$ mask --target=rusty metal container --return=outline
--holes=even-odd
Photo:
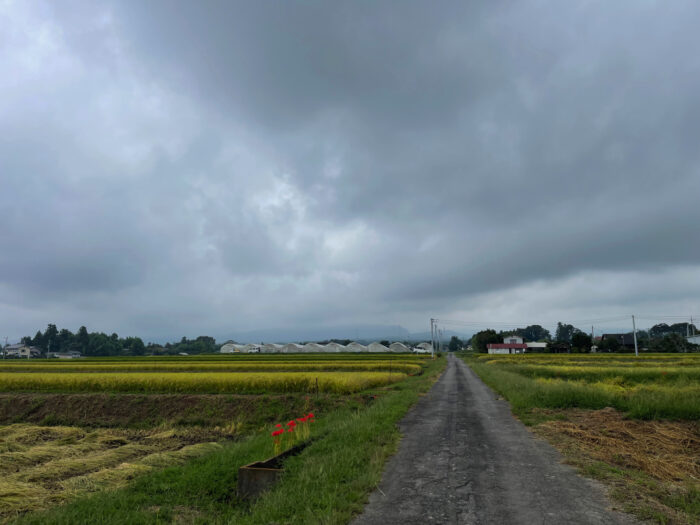
[[[286,459],[297,454],[307,446],[307,443],[302,443],[278,455],[263,461],[256,462],[240,467],[238,475],[238,494],[241,499],[251,499],[272,488],[284,472],[283,464]]]

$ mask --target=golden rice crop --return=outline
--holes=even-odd
[[[344,394],[384,385],[402,380],[406,377],[406,373],[380,372],[242,372],[237,373],[215,372],[206,372],[185,374],[176,372],[156,373],[135,372],[131,373],[51,373],[1,372],[0,377],[0,391],[33,391],[88,392],[108,391],[119,392],[252,393],[277,392],[327,392]]]
[[[16,362],[0,365],[0,370],[7,372],[112,372],[154,372],[159,371],[168,372],[187,371],[202,372],[206,371],[217,372],[285,371],[289,372],[296,371],[390,371],[403,372],[409,374],[419,374],[423,368],[418,364],[396,360],[398,361],[345,362],[244,362],[238,363],[224,362],[161,362],[153,363],[143,362],[131,363],[111,362],[101,363],[89,362],[85,363],[77,362],[68,363],[64,362],[49,363],[39,362],[30,363],[22,362]]]

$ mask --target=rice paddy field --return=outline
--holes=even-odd
[[[514,414],[563,453],[565,459],[582,473],[606,484],[611,497],[621,503],[625,509],[642,519],[657,523],[697,525],[700,521],[700,354],[648,354],[637,357],[630,354],[556,354],[482,355],[465,356],[466,361],[482,380],[509,402]]]
[[[439,370],[438,362],[416,355],[336,355],[224,355],[56,360],[0,361],[0,523],[18,522],[41,523],[60,522],[67,523],[94,522],[95,518],[80,514],[96,512],[91,504],[69,519],[57,517],[96,497],[113,498],[130,491],[143,495],[138,484],[167,472],[190,472],[201,484],[206,476],[210,486],[182,488],[184,498],[192,491],[224,492],[225,506],[207,512],[193,506],[173,506],[167,500],[156,505],[148,501],[133,510],[142,518],[114,518],[114,522],[218,522],[227,513],[236,512],[235,473],[246,452],[258,460],[273,454],[269,433],[274,424],[314,411],[319,432],[332,432],[335,426],[387,402],[402,403],[431,382]],[[105,510],[100,522],[109,522],[116,510]],[[381,440],[371,452],[375,455],[386,447]],[[227,475],[215,471],[231,461]]]
[[[580,408],[597,409],[612,407],[623,412],[630,417],[642,419],[671,419],[700,420],[700,354],[663,354],[635,356],[627,354],[526,354],[522,355],[481,355],[469,362],[472,367],[483,380],[507,398],[515,409],[542,408]]]

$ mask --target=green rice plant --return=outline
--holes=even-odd
[[[627,413],[631,417],[642,419],[670,418],[675,419],[700,419],[700,377],[695,371],[678,368],[644,368],[638,369],[597,367],[581,365],[563,366],[565,360],[559,357],[551,360],[557,364],[548,367],[543,365],[529,365],[528,360],[502,359],[491,360],[477,359],[468,361],[473,370],[490,386],[508,399],[516,412],[536,408],[577,408],[598,409],[610,406]]]

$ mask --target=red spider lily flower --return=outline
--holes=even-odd
[[[307,417],[303,417],[301,418],[297,418],[298,423],[299,422],[303,422],[302,423],[307,421]]]
[[[290,433],[293,432],[294,428],[295,427],[291,427],[286,431]]]
[[[283,427],[283,425],[279,423],[275,425],[276,427],[281,428]]]
[[[296,422],[293,420],[292,420],[288,422],[287,425],[288,426],[292,427],[296,426]]]
[[[313,419],[315,417],[313,413],[309,413],[307,416],[307,418]]]
[[[283,433],[285,431],[282,429],[272,432],[271,434],[273,437],[277,436]]]

